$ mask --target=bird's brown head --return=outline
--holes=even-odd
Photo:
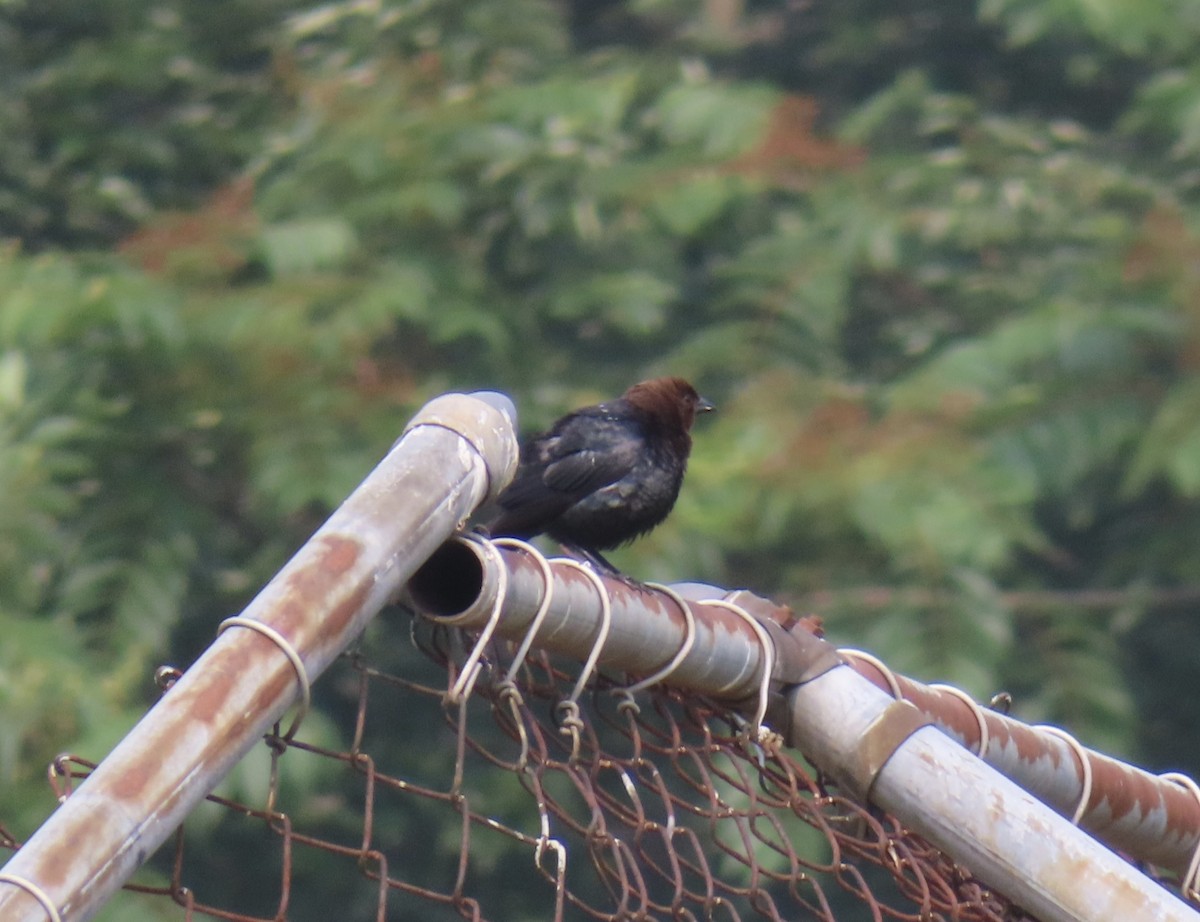
[[[660,377],[641,382],[630,387],[622,396],[630,405],[672,430],[685,433],[691,429],[697,415],[714,409],[713,404],[701,396],[689,382],[680,377]]]

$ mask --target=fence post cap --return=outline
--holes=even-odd
[[[512,478],[517,465],[519,448],[516,436],[516,410],[512,400],[502,393],[491,391],[478,391],[470,394],[450,393],[435,398],[423,406],[404,429],[405,433],[422,426],[435,426],[452,431],[468,442],[482,458],[488,473],[488,492],[484,502],[494,499]]]

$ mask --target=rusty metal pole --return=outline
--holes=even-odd
[[[561,558],[548,560],[552,575],[551,602],[533,642],[540,649],[584,659],[600,644],[598,666],[611,665],[629,673],[647,675],[664,666],[682,646],[687,634],[687,620],[678,603],[663,592],[611,578],[602,579],[610,611],[608,630],[600,645],[604,604],[596,585]],[[444,624],[477,630],[487,625],[497,603],[501,604],[496,634],[512,640],[521,640],[529,630],[548,587],[535,557],[519,550],[500,547],[494,557],[481,542],[455,539],[433,554],[407,586],[405,600],[413,609]],[[678,687],[699,689],[727,701],[741,701],[757,694],[765,658],[753,626],[725,607],[692,601],[688,603],[700,616],[695,619],[695,638],[688,653],[671,673],[671,683]],[[501,569],[505,588],[501,595]]]
[[[183,819],[351,641],[427,557],[487,498],[495,495],[511,477],[517,454],[512,404],[500,394],[448,395],[427,403],[386,457],[247,607],[236,624],[224,632],[1,870],[0,915],[6,922],[40,922],[56,916],[64,922],[87,919],[151,855]]]
[[[966,703],[966,696],[927,686],[855,657],[848,665],[877,687],[912,702],[942,730],[1063,815],[1071,816],[1082,805],[1079,824],[1113,847],[1184,877],[1200,847],[1200,802],[1190,789],[996,712]],[[714,608],[699,601],[696,644],[672,674],[670,683],[736,703],[755,693],[763,664],[758,641],[747,625],[722,608]],[[497,567],[478,546],[457,541],[439,550],[408,586],[415,608],[451,624],[477,629],[486,622],[499,590]],[[684,642],[684,620],[673,600],[659,592],[606,579],[613,607],[612,627],[599,661],[638,675],[652,671]],[[557,581],[554,602],[538,634],[538,646],[584,659],[596,638],[600,614],[596,590],[587,580],[551,561]],[[543,577],[528,554],[500,548],[509,583],[498,633],[519,639],[528,628],[543,593]],[[694,606],[703,595],[720,596],[723,591],[693,583],[676,587]],[[778,621],[787,618],[780,606],[768,607]],[[468,595],[447,594],[451,586],[457,593],[469,586]]]
[[[1200,914],[946,735],[926,725],[933,719],[961,738],[971,737],[957,708],[976,720],[961,701],[900,677],[891,678],[927,710],[893,699],[883,677],[860,674],[830,645],[791,626],[788,612],[745,594],[743,607],[756,603],[755,616],[771,622],[776,676],[788,690],[780,728],[815,763],[857,794],[882,806],[1026,909],[1047,920],[1147,919],[1200,922]],[[482,543],[455,541],[436,552],[407,586],[407,601],[419,612],[449,624],[479,631],[494,620],[495,635],[521,641],[530,630],[547,590],[545,576],[531,554],[506,548],[489,551]],[[693,644],[670,674],[670,684],[741,704],[754,696],[769,660],[754,629],[719,603],[735,595],[705,586],[675,586],[693,613]],[[1181,873],[1187,869],[1197,833],[1162,814],[1167,805],[1183,810],[1190,805],[1182,791],[1133,767],[1122,765],[1115,791],[1092,788],[1093,824],[1112,826],[1125,846],[1136,846]],[[609,620],[598,663],[639,675],[656,671],[683,646],[690,629],[676,599],[660,591],[604,578]],[[551,600],[533,639],[537,647],[585,660],[600,642],[605,606],[594,583],[560,561],[551,560]],[[1060,812],[1073,810],[1080,789],[1062,781],[1073,757],[1065,742],[997,714],[982,717],[995,729],[986,753],[1035,787],[1055,791]],[[1131,800],[1121,782],[1156,782],[1160,794],[1179,795],[1165,802],[1134,801],[1136,818],[1113,806]]]
[[[1200,799],[1187,787],[1068,741],[1051,728],[1032,726],[978,705],[969,705],[967,696],[925,685],[854,657],[848,665],[887,693],[894,689],[934,720],[938,727],[1008,777],[1066,816],[1079,815],[1079,823],[1111,846],[1184,877],[1200,847]]]

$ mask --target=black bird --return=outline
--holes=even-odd
[[[689,432],[697,414],[714,409],[685,379],[665,376],[633,385],[618,399],[579,409],[561,418],[547,431],[524,443],[514,481],[498,496],[499,513],[482,527],[491,535],[528,539],[543,532],[586,559],[613,573],[618,572],[600,555],[649,531],[667,516],[679,495],[692,443]]]

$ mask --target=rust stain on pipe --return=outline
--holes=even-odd
[[[178,700],[179,695],[187,695],[194,700],[187,709],[190,718],[206,724],[215,723],[224,710],[226,701],[231,691],[227,677],[241,673],[254,667],[261,654],[254,651],[249,645],[249,635],[276,649],[266,637],[250,631],[243,631],[247,638],[245,642],[232,645],[226,657],[204,672],[197,675],[194,684],[171,690]]]
[[[355,566],[363,550],[361,543],[354,539],[335,534],[321,536],[313,541],[313,560],[289,575],[286,582],[284,596],[269,620],[272,626],[288,637],[304,627],[311,611],[320,607],[318,600],[325,598],[336,586],[338,581]],[[339,627],[346,622],[343,614]]]

